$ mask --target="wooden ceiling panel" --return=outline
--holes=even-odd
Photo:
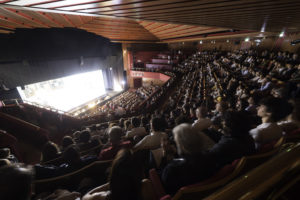
[[[275,1],[265,0],[243,0],[239,1],[224,1],[221,3],[217,3],[213,1],[209,1],[202,3],[193,2],[197,4],[191,6],[187,3],[183,6],[177,6],[173,8],[169,9],[163,9],[157,8],[159,9],[143,10],[145,9],[139,10],[134,10],[130,11],[124,10],[117,14],[118,12],[112,13],[118,16],[145,16],[150,15],[154,17],[159,16],[168,16],[174,14],[188,14],[194,12],[200,15],[204,12],[210,12],[212,11],[217,12],[221,11],[228,10],[232,12],[243,9],[252,8],[262,8],[266,7],[267,8],[286,5],[291,5],[291,2],[294,2],[295,0],[280,1],[276,0]]]
[[[105,6],[105,3],[101,3],[98,7],[95,7],[91,9],[86,9],[76,10],[79,12],[89,13],[104,12],[108,12],[104,14],[113,14],[109,12],[113,12],[118,11],[120,10],[121,12],[124,11],[131,9],[135,9],[136,10],[142,8],[153,7],[157,6],[160,7],[167,4],[172,4],[180,2],[187,2],[189,1],[179,0],[165,0],[155,1],[151,0],[147,1],[148,0],[144,1],[137,1],[134,3],[135,1],[129,1],[130,3],[123,4],[122,2],[119,4],[110,5],[109,7]],[[111,9],[106,9],[109,8]],[[208,0],[204,0],[206,1]]]
[[[45,24],[49,27],[62,27],[57,25],[57,24],[50,20],[45,16],[41,13],[39,12],[35,12],[24,10],[21,11],[21,12],[35,19],[37,19]]]
[[[0,15],[17,22],[26,26],[26,25],[30,27],[45,28],[47,28],[47,26],[38,21],[35,20],[26,15],[23,14],[16,10],[5,8],[0,8]]]
[[[240,35],[259,31],[265,26],[265,32],[280,32],[283,30],[294,32],[300,29],[300,0],[13,0],[0,0],[0,28],[12,30],[21,27],[33,28],[62,27],[74,27],[82,29],[116,40],[120,39],[141,40],[153,40],[162,42],[184,38],[189,39],[214,34],[214,37],[219,37],[214,33],[222,33],[222,37],[226,36],[225,32],[230,35],[236,35],[236,33],[232,33],[233,29],[239,31]]]
[[[49,16],[55,21],[60,24],[64,27],[76,27],[72,24],[71,24],[70,20],[67,19],[64,14],[57,15],[56,13],[48,13]]]

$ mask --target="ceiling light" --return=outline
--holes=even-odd
[[[279,35],[279,37],[282,37],[280,38],[284,37],[284,31],[282,31]]]
[[[250,38],[248,36],[246,39],[245,37],[245,42],[251,41],[250,40]]]

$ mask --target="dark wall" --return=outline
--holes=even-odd
[[[0,81],[2,80],[7,87],[12,88],[23,85],[62,77],[73,74],[111,67],[118,71],[122,71],[122,49],[121,44],[112,43],[107,39],[97,35],[80,30],[70,28],[62,29],[52,28],[54,29],[19,29],[13,34],[0,34]]]

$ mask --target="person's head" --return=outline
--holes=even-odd
[[[0,168],[0,199],[7,200],[11,199],[14,200],[29,200],[31,196],[33,177],[33,172],[31,168],[20,167],[13,165],[8,165]]]
[[[178,125],[182,124],[183,123],[188,123],[189,122],[188,118],[184,115],[182,115],[178,116],[175,120],[175,124]]]
[[[73,133],[73,137],[75,141],[78,141],[79,139],[80,133],[82,132],[78,131],[76,131]]]
[[[140,125],[140,119],[138,117],[134,117],[131,119],[131,123],[133,127],[139,127]]]
[[[217,111],[223,113],[221,112],[225,112],[228,108],[228,103],[224,101],[221,101],[216,104],[216,109]]]
[[[201,106],[197,108],[196,111],[196,115],[198,119],[201,118],[205,118],[207,115],[207,111],[206,107],[202,106]]]
[[[58,147],[55,143],[51,142],[47,142],[44,146],[42,150],[43,162],[47,161],[57,158],[60,153],[60,151]]]
[[[164,122],[165,120],[161,118],[155,117],[151,119],[151,124],[150,122],[151,126],[151,129],[154,131],[164,131],[165,127],[165,122]]]
[[[256,94],[252,94],[248,99],[248,103],[251,105],[258,105],[259,101],[259,96]]]
[[[246,109],[244,108],[246,108],[248,104],[247,101],[246,101],[243,99],[239,99],[236,103],[236,108],[238,111],[242,111]]]
[[[118,143],[121,141],[122,133],[123,133],[121,128],[118,126],[113,126],[113,127],[109,129],[108,133],[109,137],[109,141],[113,144],[117,144]]]
[[[204,145],[201,135],[192,127],[192,125],[185,123],[184,123],[177,126],[173,129],[173,134],[177,149],[179,155],[185,154],[183,155],[196,155],[202,153]]]
[[[62,140],[62,148],[65,149],[69,146],[73,144],[74,144],[73,138],[69,136],[65,136]]]
[[[230,135],[233,137],[243,137],[249,134],[250,133],[248,133],[251,128],[250,118],[249,118],[248,114],[244,111],[228,111],[224,113],[222,125],[223,125],[223,130],[224,130],[226,134]]]
[[[8,157],[10,154],[10,149],[8,148],[1,148],[0,151],[0,159],[4,159]]]
[[[82,131],[81,130],[79,137],[79,142],[84,143],[88,143],[89,142],[91,138],[91,134],[90,130],[86,129]]]
[[[136,155],[138,154],[133,152],[127,149],[121,149],[117,154],[112,164],[111,170],[110,174],[109,179],[111,194],[113,200],[130,199],[135,200],[140,199],[141,189],[141,185],[143,170],[141,166],[141,159]]]
[[[286,117],[286,116],[292,112],[292,108],[291,104],[288,103],[287,100],[280,98],[270,97],[269,97],[262,99],[260,102],[260,106],[259,106],[257,111],[257,115],[262,118],[267,118],[268,120],[272,122],[276,122]]]
[[[68,164],[72,166],[73,165],[75,165],[80,162],[80,156],[79,149],[75,146],[77,145],[71,145],[68,147],[67,148],[63,154],[64,161]]]
[[[4,166],[11,165],[11,162],[7,159],[0,159],[0,168]]]

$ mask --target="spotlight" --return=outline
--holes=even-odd
[[[249,42],[250,38],[248,36],[246,39],[245,37],[245,42]]]
[[[279,37],[282,37],[280,38],[284,37],[284,31],[282,31],[279,35]]]

